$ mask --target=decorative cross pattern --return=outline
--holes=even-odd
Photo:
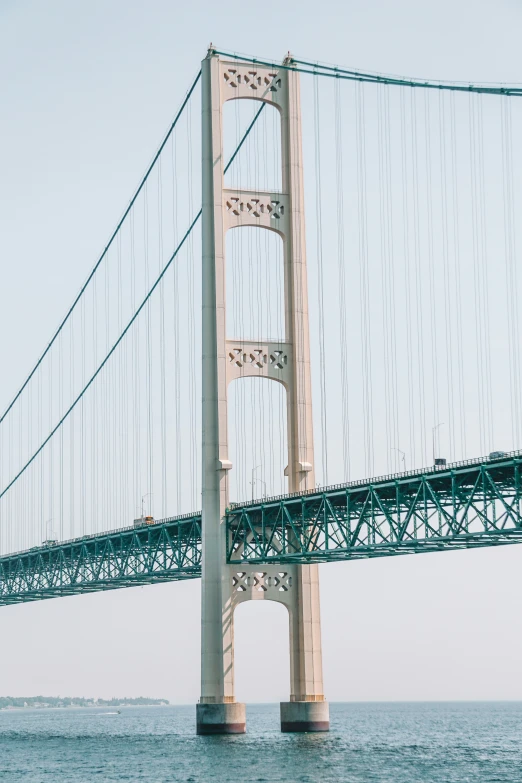
[[[288,358],[284,351],[280,350],[274,350],[270,355],[270,363],[275,369],[282,370],[287,364]]]
[[[275,350],[268,354],[262,348],[255,348],[247,351],[238,347],[233,349],[228,353],[230,363],[239,368],[246,366],[250,366],[258,369],[262,369],[266,366],[270,366],[278,370],[283,370],[287,364],[288,360],[287,354],[281,350]]]
[[[262,351],[262,349],[254,349],[249,352],[243,352],[243,350],[239,348],[235,348],[229,352],[229,361],[239,368],[241,368],[246,365],[250,365],[259,369],[262,369],[267,363],[267,354]]]
[[[250,198],[243,200],[238,197],[232,197],[226,200],[226,210],[235,216],[239,216],[243,213],[258,218],[266,214],[272,219],[277,220],[281,219],[284,215],[284,205],[279,201],[266,198]]]
[[[278,592],[287,592],[292,586],[292,577],[286,572],[279,572],[269,576],[267,572],[238,572],[232,576],[232,586],[234,592],[242,593],[252,588],[257,592],[267,592],[271,590]]]
[[[225,83],[230,87],[236,89],[241,86],[243,86],[255,93],[259,90],[267,90],[273,92],[277,92],[281,87],[281,77],[275,72],[251,70],[247,70],[238,68],[228,68],[223,75]]]

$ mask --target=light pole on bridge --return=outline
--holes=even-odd
[[[444,425],[444,422],[440,422],[432,427],[432,450],[433,464],[435,465],[436,456],[435,449],[435,443],[436,435],[440,427]],[[450,457],[451,459],[451,454]]]

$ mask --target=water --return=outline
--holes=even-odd
[[[329,734],[283,735],[278,731],[278,705],[254,705],[247,708],[248,734],[239,736],[197,738],[194,733],[195,707],[123,708],[120,715],[110,714],[111,709],[24,710],[0,712],[0,783],[103,783],[116,781],[162,783],[375,783],[522,783],[522,703],[376,703],[370,704],[331,704],[331,730]]]

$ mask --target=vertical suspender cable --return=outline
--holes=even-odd
[[[394,219],[391,177],[391,152],[389,99],[388,90],[382,86],[378,86],[378,127],[380,203],[382,292],[385,393],[387,460],[393,458],[396,468],[399,469],[399,434],[397,417],[398,413],[397,406],[398,401],[397,390],[397,353],[395,291],[394,246]]]
[[[478,120],[479,186],[480,223],[481,263],[480,270],[482,293],[482,302],[484,325],[485,397],[487,429],[487,439],[490,449],[494,444],[494,410],[492,397],[491,346],[491,325],[489,315],[489,290],[488,267],[488,229],[486,199],[484,144],[483,97],[478,95]]]
[[[165,287],[162,281],[160,288],[159,322],[160,338],[160,406],[161,410],[160,423],[162,488],[161,501],[161,514],[164,519],[167,515],[168,503],[167,493],[168,489],[167,478],[166,422],[166,394],[165,345]],[[163,258],[164,252],[163,223],[163,191],[161,157],[158,162],[158,177],[157,181],[158,191],[158,273],[160,273],[164,262]]]
[[[411,133],[412,155],[413,205],[414,253],[414,268],[416,311],[417,383],[419,403],[419,415],[420,425],[419,430],[420,452],[422,465],[427,463],[426,434],[425,374],[424,361],[424,307],[422,279],[422,257],[420,241],[420,221],[418,147],[418,125],[416,99],[415,91],[411,90],[410,94],[411,102]]]
[[[189,358],[188,365],[191,433],[196,433],[196,396],[194,372],[195,345],[195,318],[194,311],[195,307],[194,252],[193,237],[191,232],[188,238],[188,277],[189,333]],[[187,178],[188,202],[193,213],[192,144],[192,119],[191,104],[188,105],[186,126],[187,134],[187,153],[188,157]],[[198,454],[195,437],[190,436],[190,451],[191,499],[191,505],[195,508],[198,495],[199,474],[198,467]]]
[[[145,381],[146,395],[146,408],[147,458],[147,491],[151,512],[153,508],[154,496],[153,466],[154,462],[153,445],[153,413],[152,390],[152,379],[153,369],[152,365],[151,304],[149,299],[146,306],[146,319],[145,324],[146,336],[145,341],[146,363],[146,377]],[[149,231],[148,182],[144,189],[144,197],[143,201],[144,209],[144,235],[143,239],[145,271],[145,280],[146,290],[150,289],[149,248]]]
[[[180,333],[181,325],[179,316],[180,306],[180,266],[176,263],[173,270],[173,345],[174,385],[174,430],[175,452],[175,512],[180,514],[182,501],[181,494],[182,481],[181,476],[181,455],[182,451],[181,428],[180,372],[181,368],[180,343]],[[178,223],[177,218],[178,196],[177,181],[178,177],[177,170],[177,147],[173,133],[171,144],[171,158],[173,191],[172,198],[173,210],[172,214],[173,230],[173,244],[177,247],[178,239]]]
[[[433,438],[437,433],[437,439],[440,445],[440,439],[438,427],[440,418],[439,411],[439,369],[437,335],[435,272],[433,226],[433,188],[432,165],[433,150],[431,140],[431,125],[430,94],[427,90],[424,94],[424,117],[425,143],[426,193],[427,235],[427,241],[429,281],[430,327],[431,358],[433,421]],[[432,445],[435,452],[435,441]],[[441,456],[436,453],[432,456]]]
[[[392,442],[390,430],[391,408],[390,369],[390,353],[389,348],[390,334],[388,304],[387,300],[389,284],[388,277],[388,252],[387,211],[385,181],[385,158],[386,152],[385,148],[383,108],[383,101],[385,88],[380,85],[376,87],[377,109],[377,142],[378,178],[380,237],[380,256],[382,291],[382,339],[383,343],[382,358],[384,381],[385,438],[386,446],[385,450],[387,461],[390,457],[392,450]]]
[[[336,80],[334,93],[335,129],[336,190],[337,212],[337,235],[338,277],[340,308],[340,317],[339,321],[340,337],[342,415],[342,427],[344,480],[350,480],[350,436],[349,403],[348,354],[347,325],[346,277],[345,262],[345,224],[342,137],[342,110],[340,94],[340,82]]]
[[[457,144],[455,97],[453,92],[450,96],[450,121],[451,155],[452,203],[452,231],[454,262],[454,281],[456,308],[456,353],[458,386],[460,437],[460,452],[463,457],[467,456],[466,427],[466,410],[464,386],[464,360],[463,339],[462,306],[461,264],[460,251],[460,227],[459,214],[461,205],[460,198],[458,163],[459,158]]]
[[[456,328],[454,321],[453,288],[451,281],[449,253],[448,205],[447,144],[446,95],[441,91],[439,95],[438,115],[439,121],[439,142],[441,214],[441,240],[443,271],[444,326],[446,367],[446,399],[449,439],[449,454],[450,460],[456,460],[455,423],[455,387],[453,371],[454,367],[453,345]],[[460,301],[455,305],[460,308]],[[437,425],[438,415],[434,420]]]
[[[518,448],[521,442],[520,379],[520,370],[519,341],[518,286],[516,256],[514,199],[511,104],[509,98],[500,97],[501,119],[502,165],[503,199],[505,249],[505,258],[507,293],[507,323],[511,409],[512,431],[512,448]]]
[[[470,169],[471,187],[473,266],[475,319],[476,351],[476,363],[478,398],[478,427],[480,438],[480,450],[483,455],[486,449],[487,435],[487,411],[485,389],[485,327],[481,285],[481,254],[482,250],[480,221],[481,217],[480,208],[480,183],[478,179],[480,164],[478,145],[478,123],[476,101],[476,95],[470,94],[469,99]]]
[[[371,347],[370,303],[369,284],[367,226],[367,195],[366,172],[365,119],[364,90],[362,84],[357,84],[356,93],[356,134],[358,197],[359,251],[359,263],[361,292],[362,342],[363,417],[365,464],[366,472],[369,476],[373,474],[374,461],[373,448],[373,409],[371,368],[372,364]]]
[[[401,155],[402,187],[403,235],[403,241],[405,264],[404,275],[406,340],[408,401],[409,447],[411,466],[416,466],[416,443],[415,439],[416,425],[416,410],[414,393],[413,370],[412,310],[411,299],[411,263],[410,240],[410,202],[408,184],[408,165],[406,124],[407,112],[405,97],[405,88],[401,88]]]
[[[319,331],[320,373],[321,426],[322,466],[322,476],[323,484],[328,484],[328,446],[327,423],[326,374],[325,339],[324,288],[323,252],[322,241],[322,206],[321,175],[320,126],[320,107],[318,77],[314,75],[314,135],[315,157],[315,190],[317,230],[317,243],[316,247],[317,257],[318,279]]]

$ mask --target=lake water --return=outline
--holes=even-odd
[[[120,715],[110,714],[111,709],[25,710],[0,712],[0,782],[5,783],[101,783],[119,781],[157,783],[264,783],[458,783],[522,783],[522,703],[331,703],[331,731],[327,734],[281,734],[278,729],[278,705],[252,705],[247,708],[248,734],[224,737],[195,737],[195,707],[123,708]]]

